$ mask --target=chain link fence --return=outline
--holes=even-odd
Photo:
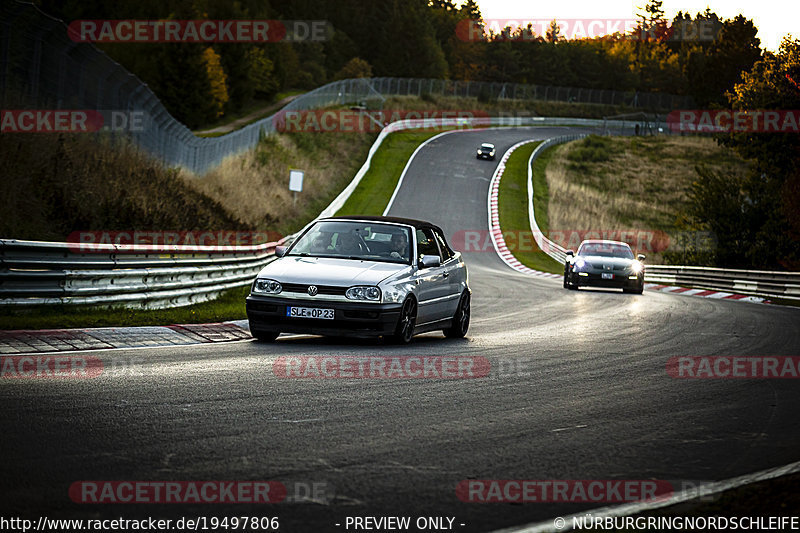
[[[46,15],[32,4],[13,0],[5,0],[0,6],[0,96],[3,109],[42,109],[111,111],[142,118],[138,127],[125,129],[124,135],[143,150],[170,166],[178,166],[200,174],[221,163],[223,159],[254,147],[261,137],[275,132],[275,114],[220,137],[198,138],[185,126],[172,117],[148,86],[91,44],[75,42],[69,38],[66,24]],[[333,82],[297,97],[279,112],[306,110],[353,104],[380,108],[385,96],[435,94],[483,99],[516,99],[592,103],[663,109],[690,107],[690,99],[679,96],[503,83],[441,80],[437,79],[361,78]]]
[[[691,97],[674,95],[663,93],[644,93],[633,91],[622,91],[567,87],[544,86],[524,84],[491,82],[406,78],[372,78],[371,83],[374,89],[382,95],[414,95],[421,96],[425,94],[494,100],[514,99],[612,105],[653,110],[668,110],[686,108],[691,108],[693,103]]]

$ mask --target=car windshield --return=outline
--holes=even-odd
[[[596,243],[583,243],[578,251],[578,255],[585,256],[593,256],[612,257],[630,259],[634,258],[632,251],[628,246],[620,244]]]
[[[482,145],[481,148],[485,150],[490,150],[494,148],[493,146],[486,145]]]
[[[319,221],[292,245],[287,255],[296,256],[328,257],[411,264],[410,241],[410,229],[400,226],[373,222],[339,221]]]

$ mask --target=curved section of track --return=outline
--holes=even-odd
[[[466,254],[473,291],[473,316],[469,339],[451,340],[435,333],[417,337],[409,347],[386,346],[380,342],[296,337],[271,345],[252,342],[120,352],[101,356],[110,366],[112,357],[128,365],[90,381],[6,380],[0,385],[0,422],[4,429],[3,495],[10,513],[61,516],[277,515],[286,531],[342,531],[346,516],[452,516],[460,531],[480,531],[522,524],[592,508],[592,504],[472,504],[459,501],[454,490],[465,479],[657,479],[681,482],[723,479],[797,460],[800,440],[798,383],[792,380],[675,380],[665,372],[667,359],[681,355],[800,355],[800,312],[796,309],[650,293],[631,295],[608,291],[565,291],[557,280],[535,278],[513,271],[492,252]],[[461,132],[442,136],[416,153],[389,214],[430,219],[452,235],[461,230],[487,230],[486,195],[495,163],[475,160],[474,149],[481,142],[495,142],[499,154],[518,141],[569,133],[568,127]],[[68,502],[67,488],[80,479],[144,480],[269,479],[291,484],[323,482],[333,497],[324,501],[263,506],[80,506]],[[487,357],[493,366],[489,378],[464,380],[283,379],[273,373],[272,364],[281,355],[471,355]]]

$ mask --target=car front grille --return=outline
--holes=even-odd
[[[608,269],[606,264],[602,263],[591,263],[590,266],[595,269],[599,270],[619,272],[623,272],[627,270],[627,267],[623,265],[615,265],[610,269]]]
[[[314,285],[317,287],[319,295],[337,295],[344,296],[348,287],[331,286],[321,285]],[[312,284],[282,283],[283,292],[308,294],[308,289]]]

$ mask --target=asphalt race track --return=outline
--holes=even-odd
[[[271,345],[247,341],[188,347],[97,352],[111,371],[87,380],[3,380],[0,385],[3,436],[2,495],[6,516],[64,518],[278,516],[281,531],[344,531],[347,516],[455,516],[455,531],[483,531],[523,524],[599,507],[588,503],[465,503],[455,496],[458,483],[467,479],[668,480],[675,486],[732,477],[800,460],[800,393],[798,380],[688,380],[671,378],[664,368],[669,357],[691,355],[800,356],[800,309],[648,292],[641,296],[598,290],[566,291],[558,280],[532,278],[515,272],[489,251],[466,254],[473,294],[473,316],[468,339],[450,340],[437,333],[417,337],[409,347],[388,346],[380,342],[293,336]],[[442,226],[450,237],[459,231],[487,229],[486,199],[489,180],[498,163],[474,159],[479,142],[495,142],[498,156],[518,141],[571,133],[569,127],[462,132],[445,135],[421,148],[410,167],[389,214],[427,219]],[[274,505],[76,504],[67,496],[71,483],[82,480],[277,480],[289,487],[289,500]],[[477,379],[288,379],[275,376],[272,365],[279,355],[467,355],[487,357],[493,367],[489,376]],[[325,497],[295,498],[313,483],[324,483]]]

